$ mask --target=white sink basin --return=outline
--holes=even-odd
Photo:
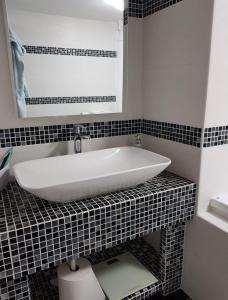
[[[54,157],[22,162],[14,166],[14,173],[17,181],[21,187],[35,195],[46,200],[56,202],[66,202],[88,198],[97,195],[124,189],[136,186],[154,177],[168,167],[171,162],[170,159],[146,150],[134,147],[119,147],[71,155]]]

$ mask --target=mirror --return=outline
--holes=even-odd
[[[19,117],[24,118],[51,116],[80,115],[114,113],[122,112],[123,102],[123,71],[124,43],[126,46],[126,34],[127,30],[124,25],[124,0],[12,0],[6,0],[7,31],[9,32],[9,45],[11,61],[12,80],[15,91],[15,99]]]

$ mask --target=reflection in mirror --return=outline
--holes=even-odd
[[[12,62],[12,75],[19,118],[33,117],[67,115],[117,113],[122,111],[123,85],[123,64],[124,26],[123,22],[124,0],[6,0],[6,6]]]

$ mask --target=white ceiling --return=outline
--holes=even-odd
[[[6,0],[7,8],[10,11],[21,10],[47,14],[58,15],[77,18],[92,19],[106,21],[116,21],[121,19],[123,12],[120,11],[107,4],[106,4],[104,0]]]

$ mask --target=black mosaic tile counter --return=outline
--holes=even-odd
[[[26,286],[27,276],[41,270],[46,270],[67,261],[71,260],[73,256],[87,256],[94,252],[98,252],[155,231],[162,230],[162,247],[164,254],[163,265],[165,270],[163,275],[165,283],[163,287],[164,294],[176,289],[180,284],[182,266],[181,262],[184,233],[182,224],[193,217],[194,212],[196,185],[190,181],[168,172],[164,172],[155,178],[135,188],[82,201],[63,204],[51,203],[36,197],[24,191],[13,181],[0,195],[0,289],[10,289],[14,291],[18,299],[29,299],[25,295],[21,298],[17,295],[22,293],[22,288],[16,293],[16,286]],[[178,263],[170,263],[170,260],[178,259]],[[6,297],[3,299],[15,299]]]

